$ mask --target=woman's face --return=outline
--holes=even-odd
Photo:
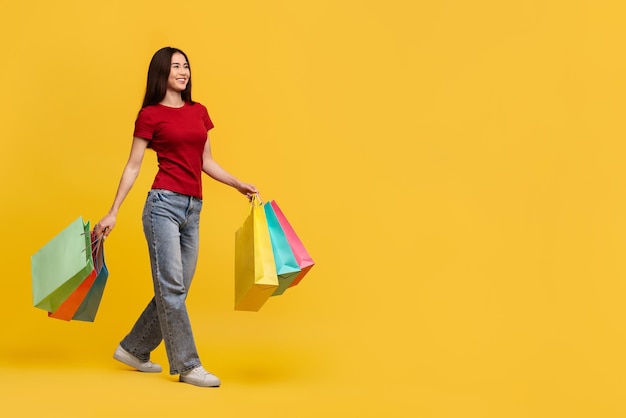
[[[189,66],[184,56],[180,53],[176,52],[172,56],[169,76],[168,79],[168,90],[172,90],[178,92],[182,92],[186,87],[189,81],[190,73]]]

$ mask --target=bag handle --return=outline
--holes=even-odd
[[[251,195],[250,202],[253,206],[256,200],[257,201],[259,206],[263,204],[263,201],[259,193],[258,192]]]
[[[259,192],[252,194],[249,199],[249,206],[248,215],[252,212],[255,207],[260,206],[263,204],[263,200],[261,198]]]

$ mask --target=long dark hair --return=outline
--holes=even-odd
[[[164,99],[167,89],[168,79],[171,67],[171,60],[174,53],[179,53],[183,55],[189,64],[189,61],[186,54],[182,50],[171,47],[164,47],[156,52],[152,58],[149,66],[147,78],[147,85],[142,108],[160,103]],[[186,88],[180,93],[183,101],[193,104],[191,96],[191,69],[189,65],[189,79]]]

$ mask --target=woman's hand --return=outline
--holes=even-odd
[[[105,238],[108,236],[114,227],[116,222],[116,217],[112,214],[107,215],[95,225],[94,230],[95,237],[98,239]]]
[[[251,199],[253,195],[258,193],[258,191],[256,187],[250,184],[242,182],[238,182],[236,186],[235,187],[239,192],[247,196],[249,200]]]

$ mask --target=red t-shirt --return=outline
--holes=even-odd
[[[209,130],[214,126],[205,107],[199,103],[192,104],[186,103],[182,108],[173,108],[157,104],[141,109],[135,122],[134,136],[149,140],[149,147],[155,150],[158,159],[159,169],[152,186],[153,189],[164,189],[191,196],[202,198],[202,157]]]

